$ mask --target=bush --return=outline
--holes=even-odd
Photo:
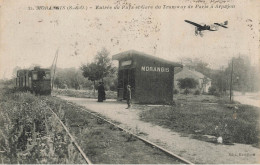
[[[200,90],[196,90],[194,93],[194,95],[200,95],[201,94]]]
[[[185,93],[186,95],[190,93],[191,92],[187,89],[185,89],[184,91],[184,95]]]
[[[209,92],[207,92],[211,95],[214,95],[215,94],[217,90],[216,87],[212,86],[209,88]]]
[[[183,78],[185,79],[180,79],[176,80],[178,81],[178,86],[182,89],[189,89],[187,88],[191,89],[196,88],[196,87],[198,84],[198,83],[195,79],[191,78]]]
[[[214,91],[214,96],[220,97],[221,94],[220,93],[216,91],[215,93]]]
[[[173,94],[178,94],[179,92],[179,90],[178,89],[174,89],[173,92]]]

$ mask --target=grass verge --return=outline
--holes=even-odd
[[[62,127],[52,114],[46,107],[46,104],[42,103],[41,97],[36,97],[28,93],[23,93],[8,89],[1,89],[0,96],[0,136],[1,164],[46,164],[44,163],[54,164],[81,163],[85,163],[81,156],[70,141],[70,139]]]
[[[198,96],[192,100],[184,97],[186,96],[181,96],[181,99],[176,98],[176,105],[171,107],[167,107],[163,106],[159,107],[137,107],[140,109],[145,109],[140,115],[141,119],[144,121],[153,123],[170,129],[177,132],[191,134],[197,138],[201,135],[200,138],[204,135],[209,135],[217,137],[221,136],[225,144],[237,143],[250,144],[254,146],[259,146],[259,115],[260,109],[252,106],[239,104],[224,104],[225,102],[223,98],[211,96],[204,101],[206,96],[202,96],[199,100]]]

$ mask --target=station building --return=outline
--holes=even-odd
[[[174,62],[169,61],[156,57],[140,52],[133,50],[128,51],[124,52],[111,56],[113,60],[119,60],[118,75],[118,92],[117,94],[118,100],[122,100],[126,99],[126,86],[129,85],[131,86],[132,94],[132,101],[136,103],[164,104],[169,104],[173,102],[174,70],[175,67],[182,67],[182,65]]]

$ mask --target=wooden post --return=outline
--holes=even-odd
[[[51,82],[51,89],[53,89],[54,85],[55,74],[57,61],[59,48],[58,48],[55,55],[51,69],[53,70],[53,74]]]

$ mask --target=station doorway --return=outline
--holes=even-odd
[[[131,87],[131,97],[134,97],[135,89],[135,69],[133,68],[129,69],[123,69],[119,70],[118,77],[118,100],[124,100],[126,99],[127,91],[127,85],[130,85]]]

